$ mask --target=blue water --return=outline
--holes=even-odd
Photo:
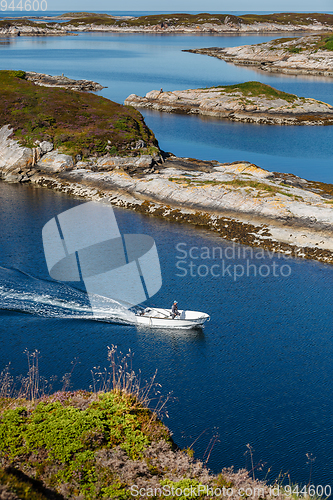
[[[225,466],[250,466],[245,454],[247,442],[253,446],[255,463],[266,462],[266,468],[257,475],[263,478],[270,467],[269,479],[273,480],[282,472],[290,473],[292,482],[308,483],[310,472],[306,453],[314,454],[313,483],[324,485],[331,483],[333,455],[332,381],[333,377],[332,292],[333,267],[315,262],[273,256],[232,244],[206,231],[116,209],[117,220],[122,233],[147,233],[155,239],[161,263],[163,286],[150,303],[167,307],[177,298],[181,307],[208,312],[212,318],[203,331],[150,331],[116,323],[112,309],[103,322],[92,319],[83,284],[62,284],[49,279],[43,254],[41,232],[43,225],[54,216],[83,202],[54,192],[28,186],[0,183],[0,299],[1,367],[11,360],[14,374],[22,374],[27,369],[23,349],[42,351],[41,371],[47,378],[71,371],[73,358],[79,359],[72,377],[73,388],[89,388],[92,382],[90,371],[93,367],[106,365],[106,346],[116,343],[123,352],[134,351],[134,366],[147,379],[157,370],[164,395],[173,390],[173,400],[168,403],[169,424],[180,447],[189,446],[201,435],[194,445],[195,456],[202,458],[213,434],[219,435],[208,464],[215,472]],[[272,76],[246,68],[237,68],[216,59],[181,52],[182,48],[235,45],[270,40],[269,36],[188,36],[81,34],[77,37],[11,39],[0,44],[0,68],[22,69],[92,79],[108,86],[101,94],[121,103],[130,93],[143,94],[154,88],[178,89],[259,79],[286,91],[319,98],[332,103],[332,79]],[[154,130],[162,148],[184,156],[231,161],[243,159],[272,170],[288,171],[314,179],[332,181],[332,127],[288,127],[256,126],[183,116],[146,112],[146,121]],[[210,258],[196,258],[198,250],[194,249],[193,257],[183,255],[193,247],[208,248]],[[211,273],[213,265],[218,265],[220,277],[214,277]],[[213,248],[218,248],[224,258],[212,257]]]
[[[92,79],[108,87],[100,93],[104,96],[121,103],[132,93],[143,95],[153,89],[175,90],[236,83],[251,80],[259,80],[284,91],[315,98],[333,104],[333,79],[320,77],[292,76],[269,74],[258,70],[235,66],[211,57],[182,52],[182,49],[212,46],[233,46],[270,41],[274,36],[245,35],[241,36],[122,34],[88,34],[72,37],[50,38],[22,37],[0,41],[0,68],[20,69],[55,74],[64,73],[67,77]],[[218,160],[223,162],[244,159],[272,171],[292,172],[305,178],[333,182],[332,162],[333,127],[310,127],[266,126],[234,123],[206,118],[162,114],[145,110],[144,115],[149,126],[153,129],[162,149],[183,156]]]

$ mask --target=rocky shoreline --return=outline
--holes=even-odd
[[[13,20],[0,20],[0,38],[6,38],[22,36],[66,36],[70,35],[75,36],[75,33],[70,33],[68,29],[63,28],[60,23],[51,24],[29,21],[23,18],[17,18]]]
[[[9,182],[31,183],[36,186],[44,187],[82,198],[101,201],[149,215],[158,216],[170,221],[185,222],[214,231],[231,241],[282,253],[296,257],[307,258],[333,264],[333,185],[311,182],[292,175],[269,172],[249,163],[241,162],[225,164],[168,156],[163,157],[147,155],[136,157],[114,157],[109,155],[84,161],[75,162],[72,157],[53,150],[52,143],[41,143],[33,149],[20,146],[11,136],[11,129],[7,126],[0,129],[0,175],[2,180]]]
[[[333,50],[325,49],[325,37],[312,35],[298,38],[283,38],[260,44],[222,48],[216,47],[185,50],[188,52],[216,57],[225,61],[230,62],[236,65],[242,65],[255,66],[262,71],[289,74],[294,74],[317,75],[329,77],[333,77]],[[326,43],[330,48],[331,44]]]
[[[248,82],[243,84],[202,89],[192,89],[180,91],[166,92],[154,90],[149,92],[143,97],[132,94],[125,100],[125,105],[130,105],[136,108],[145,108],[168,112],[205,115],[236,121],[266,124],[291,125],[326,125],[333,124],[333,106],[314,99],[300,97],[282,92],[258,82]]]
[[[70,90],[89,92],[102,90],[105,87],[98,83],[93,81],[85,80],[77,80],[71,79],[63,75],[59,76],[53,76],[51,75],[33,72],[25,72],[25,76],[26,80],[31,81],[37,85],[48,87],[55,87],[66,88]]]
[[[116,16],[100,13],[96,14],[83,12],[81,13],[69,13],[54,17],[46,16],[41,16],[32,20],[25,17],[5,20],[0,23],[0,36],[18,36],[22,35],[31,36],[73,35],[80,32],[100,32],[184,34],[191,33],[234,34],[257,33],[331,33],[333,29],[333,15],[327,14],[318,14],[292,13],[265,15],[245,15],[239,16],[223,14],[210,14],[204,13],[195,15],[178,13],[161,15],[155,15],[135,17],[131,16]]]

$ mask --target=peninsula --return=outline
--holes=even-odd
[[[185,50],[188,52],[212,56],[237,65],[245,65],[254,66],[263,71],[290,74],[300,74],[319,75],[333,77],[333,36],[321,35],[312,35],[295,38],[281,38],[269,42],[252,45],[222,48],[216,47]]]
[[[48,87],[57,87],[66,88],[70,90],[85,91],[83,92],[94,91],[98,91],[107,88],[93,81],[85,80],[74,80],[67,77],[63,75],[58,76],[54,76],[35,72],[23,72],[22,75],[26,80],[31,81],[38,85]]]
[[[308,181],[290,174],[272,173],[249,163],[236,161],[230,164],[176,157],[160,151],[156,139],[145,123],[140,113],[133,108],[120,105],[94,94],[58,88],[43,87],[25,79],[25,72],[0,71],[1,100],[0,105],[0,178],[6,181],[25,183],[57,190],[75,196],[102,201],[150,215],[158,216],[171,221],[186,222],[212,230],[229,240],[291,255],[333,263],[333,185]]]
[[[207,115],[229,120],[267,124],[292,125],[326,125],[333,124],[333,106],[314,99],[301,97],[280,91],[268,85],[254,81],[234,85],[166,92],[154,90],[149,92],[143,97],[132,94],[125,101],[125,105],[130,105],[139,108],[147,108],[161,111],[191,114]]]
[[[19,18],[10,18],[0,21],[0,36],[17,36],[21,35],[38,36],[67,35],[88,31],[93,32],[162,33],[210,33],[225,34],[232,33],[236,34],[251,33],[281,33],[285,32],[292,33],[298,32],[323,33],[331,33],[333,29],[333,15],[322,13],[278,13],[261,15],[255,14],[247,14],[239,16],[227,14],[214,14],[204,13],[196,14],[176,13],[135,17],[131,16],[116,16],[100,13],[75,12],[56,16],[40,16],[33,19],[25,17]]]

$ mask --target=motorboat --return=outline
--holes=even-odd
[[[179,315],[173,317],[171,310],[162,308],[146,308],[136,313],[136,320],[138,325],[144,325],[149,327],[164,328],[188,328],[202,327],[205,322],[210,320],[210,316],[207,314],[202,312],[183,310],[179,310]]]

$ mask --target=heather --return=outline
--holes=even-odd
[[[123,489],[127,485],[116,469],[109,465],[114,461],[119,461],[118,454],[124,462],[142,461],[148,448],[154,442],[162,441],[169,450],[173,445],[169,432],[150,410],[142,406],[135,396],[116,391],[98,394],[82,391],[75,392],[60,392],[37,401],[33,405],[21,402],[6,401],[10,406],[2,411],[0,427],[0,448],[3,462],[8,466],[13,464],[36,479],[41,480],[46,487],[54,489],[70,498],[81,495],[85,498],[108,498],[112,488]]]
[[[1,126],[9,124],[13,129],[14,137],[24,146],[33,147],[37,140],[41,141],[46,140],[52,142],[56,148],[63,152],[74,156],[79,155],[84,158],[94,155],[99,156],[108,152],[122,156],[156,152],[159,147],[152,131],[147,127],[141,114],[133,108],[123,106],[98,95],[59,88],[54,88],[38,86],[26,80],[24,71],[0,71],[0,86],[1,90],[0,113]],[[141,146],[137,147],[138,142]]]

